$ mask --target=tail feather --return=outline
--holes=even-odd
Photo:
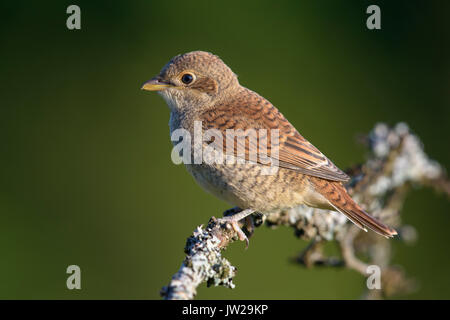
[[[366,231],[366,228],[370,229],[379,234],[387,238],[391,238],[397,234],[396,230],[387,226],[371,216],[362,209],[348,194],[346,190],[340,182],[327,181],[322,179],[319,184],[316,184],[318,191],[329,201],[330,205],[340,212],[347,216],[347,218],[359,227]]]
[[[338,207],[335,205],[331,204],[336,210],[344,214],[355,224],[362,229],[367,232],[366,227],[379,234],[387,238],[391,238],[398,234],[395,229],[389,227],[372,217],[362,209],[350,209]]]

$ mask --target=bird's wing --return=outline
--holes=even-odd
[[[234,139],[233,156],[242,157],[240,150],[245,149],[245,160],[253,160],[251,151],[258,150],[267,150],[267,155],[272,158],[277,158],[279,166],[313,176],[335,181],[346,181],[350,178],[335,165],[315,147],[304,138],[297,131],[281,113],[268,101],[250,90],[246,90],[233,100],[204,112],[201,117],[202,125],[204,130],[213,129],[219,130],[223,136],[221,146],[225,153],[227,148],[226,135],[228,129],[233,129],[235,133],[241,130],[246,139]],[[257,136],[256,143],[244,132],[248,129],[255,129]],[[278,128],[278,144],[271,134],[276,134]],[[262,161],[258,156],[257,163],[268,164],[267,161]],[[266,129],[268,134],[260,133],[259,129]]]

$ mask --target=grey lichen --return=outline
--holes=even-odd
[[[225,226],[220,225],[217,219],[212,218],[205,229],[201,226],[197,227],[192,236],[188,238],[185,248],[186,257],[177,273],[172,278],[170,284],[162,289],[161,294],[165,299],[174,300],[192,300],[196,294],[196,289],[200,283],[206,281],[209,286],[216,286],[220,285],[231,288],[235,286],[232,281],[236,271],[235,267],[231,265],[229,261],[222,256],[221,250],[226,247],[233,237],[233,231]]]

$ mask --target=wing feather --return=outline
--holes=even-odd
[[[204,130],[211,129],[216,129],[220,130],[224,138],[222,145],[226,153],[226,131],[232,129],[245,136],[245,140],[239,139],[234,140],[234,155],[238,157],[245,156],[246,160],[252,160],[250,150],[267,150],[267,155],[272,158],[278,158],[279,166],[313,176],[335,181],[346,181],[350,178],[332,163],[328,158],[302,136],[298,132],[280,112],[268,101],[254,92],[244,88],[242,92],[237,95],[234,100],[226,104],[222,104],[204,112],[201,118]],[[271,144],[272,136],[272,130],[279,130],[279,142]],[[251,138],[251,134],[246,135],[248,129],[254,129],[257,136],[257,146]],[[238,151],[245,149],[245,154],[241,155]],[[267,162],[261,162],[258,156],[258,163],[267,164]],[[266,133],[258,129],[267,129]],[[277,157],[275,151],[274,146],[278,153]]]

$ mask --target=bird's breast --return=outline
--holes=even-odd
[[[278,210],[293,207],[304,203],[303,197],[308,191],[308,184],[303,175],[290,170],[279,168],[277,173],[269,175],[263,174],[264,169],[263,165],[251,163],[245,163],[243,164],[189,164],[185,166],[200,186],[217,197],[235,206],[242,208],[251,208],[263,213],[269,213]]]

